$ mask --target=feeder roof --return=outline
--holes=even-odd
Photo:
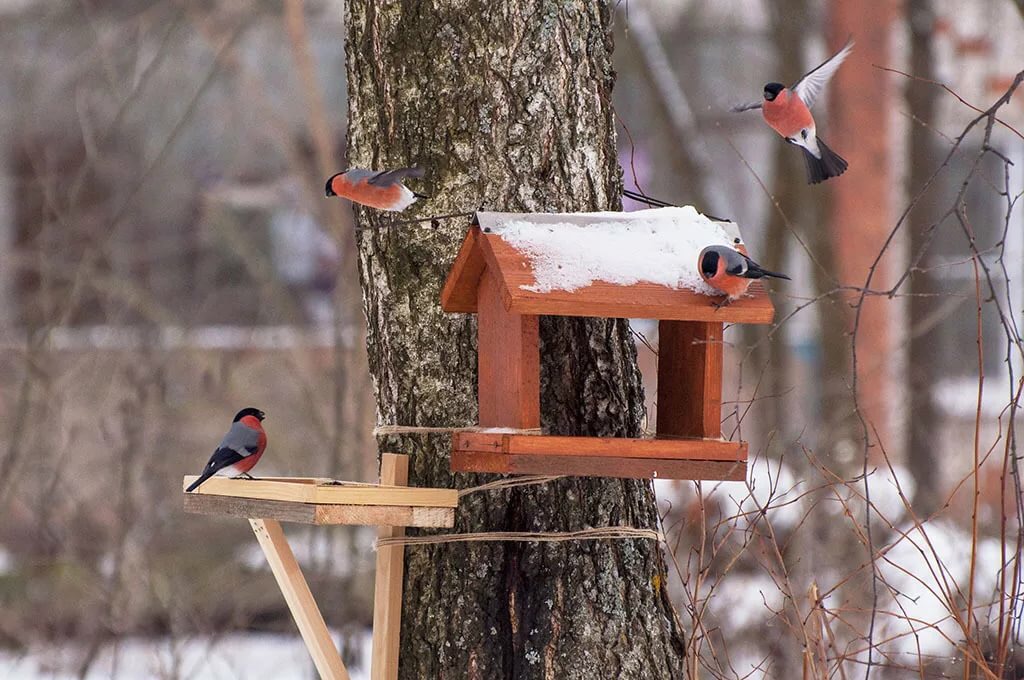
[[[628,212],[568,213],[512,213],[478,212],[451,269],[442,294],[442,308],[449,312],[477,312],[477,288],[485,270],[491,270],[499,281],[505,310],[519,314],[641,318],[719,322],[770,323],[775,312],[759,281],[751,286],[749,295],[718,310],[714,305],[721,298],[700,279],[696,264],[701,250],[708,245],[732,245],[739,232],[734,223],[710,220],[689,206]]]

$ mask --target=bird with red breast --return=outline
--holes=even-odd
[[[408,177],[420,178],[424,176],[423,169],[416,167],[407,167],[388,171],[374,171],[356,168],[334,174],[328,179],[325,187],[326,197],[337,196],[346,198],[356,203],[386,211],[403,211],[417,200],[428,197],[404,187],[403,180]]]
[[[770,82],[764,86],[763,100],[733,107],[732,111],[737,112],[760,108],[765,122],[790,143],[798,146],[803,150],[808,184],[815,184],[844,173],[848,166],[847,161],[833,151],[817,136],[816,125],[810,109],[838,68],[852,51],[853,42],[849,39],[845,46],[827,60],[806,74],[790,88],[778,82]]]
[[[721,245],[714,245],[703,248],[698,259],[698,270],[703,280],[714,289],[727,297],[716,306],[725,306],[744,295],[754,280],[769,277],[790,280],[787,275],[766,270],[755,262],[745,254],[732,247]]]
[[[265,413],[257,408],[248,407],[239,411],[235,416],[231,426],[210,458],[199,477],[185,490],[190,493],[211,477],[215,476],[240,477],[252,478],[248,473],[260,459],[267,445],[267,436],[262,426],[262,422],[265,418]]]

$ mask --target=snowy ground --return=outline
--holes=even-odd
[[[306,680],[316,677],[310,657],[300,637],[275,634],[229,634],[215,638],[187,638],[179,640],[130,638],[109,645],[102,650],[87,676],[86,680],[141,680],[164,679],[215,680]],[[7,680],[70,680],[77,677],[76,667],[80,662],[83,651],[78,645],[39,647],[22,656],[0,651],[0,678]],[[347,665],[352,680],[368,680],[371,637],[367,630],[358,641],[360,663]]]

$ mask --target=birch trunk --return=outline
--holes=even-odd
[[[395,219],[405,219],[485,208],[514,211],[571,211],[617,208],[620,188],[610,96],[613,83],[610,4],[579,0],[380,2],[354,0],[348,3],[349,164],[378,169],[418,163],[429,173],[416,190],[432,195]],[[618,540],[545,544],[488,542],[408,548],[407,554],[400,678],[682,678],[683,638],[667,596],[665,567],[659,547],[651,541]],[[391,216],[359,209],[359,251],[369,358],[381,424],[456,426],[476,423],[475,317],[445,314],[439,307],[439,290],[468,225],[468,218],[390,226]],[[643,395],[628,325],[625,321],[543,318],[541,328],[543,425],[555,433],[632,436],[641,432]],[[574,478],[521,490],[480,493],[463,498],[455,531],[564,531],[604,525],[656,526],[656,512],[648,482]],[[381,439],[380,448],[410,454],[410,484],[466,487],[485,478],[449,473],[450,436],[411,435]]]

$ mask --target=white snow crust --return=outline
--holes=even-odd
[[[491,230],[529,258],[537,281],[524,289],[539,292],[558,290],[572,291],[599,281],[626,286],[646,282],[713,295],[719,294],[704,283],[699,274],[697,260],[701,250],[710,245],[732,245],[733,239],[724,227],[698,212],[692,206],[664,208],[625,213],[609,212],[559,216],[546,216],[542,219],[506,219]]]

